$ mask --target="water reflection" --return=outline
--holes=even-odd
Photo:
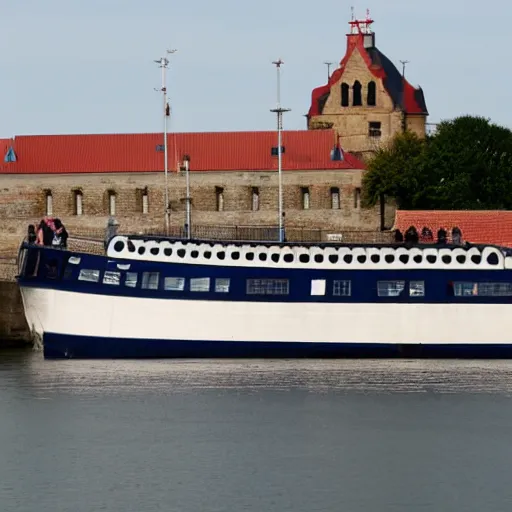
[[[132,393],[164,392],[178,393],[202,389],[236,389],[250,391],[265,389],[283,390],[302,389],[314,392],[405,393],[489,393],[512,394],[512,361],[422,360],[71,360],[45,361],[40,353],[30,351],[0,352],[0,373],[4,387],[29,388],[45,393],[60,392],[104,394],[126,392]]]

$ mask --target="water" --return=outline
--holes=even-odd
[[[155,512],[244,511],[287,512],[340,511],[345,512],[432,511],[510,511],[512,504],[509,470],[512,459],[512,361],[201,361],[43,361],[40,353],[0,353],[0,510],[7,512],[120,511]]]

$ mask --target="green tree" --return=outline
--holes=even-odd
[[[464,116],[440,124],[435,135],[422,141],[410,133],[399,134],[388,147],[377,152],[370,164],[363,181],[365,203],[369,205],[375,204],[381,194],[395,198],[399,208],[408,209],[512,209],[512,130],[493,124],[481,117]]]

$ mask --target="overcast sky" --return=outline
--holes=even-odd
[[[190,0],[186,1],[152,0],[5,0],[1,1],[0,59],[0,137],[29,134],[140,132],[162,131],[161,98],[154,88],[160,86],[160,71],[154,62],[169,48],[177,48],[168,76],[173,113],[171,131],[209,131],[274,130],[275,116],[268,111],[276,102],[275,69],[270,62],[280,57],[284,60],[282,75],[282,105],[293,110],[285,116],[284,129],[305,129],[312,88],[326,83],[326,61],[340,62],[345,50],[351,3],[334,0],[315,2],[303,0]],[[512,17],[512,4],[503,0],[490,0],[477,8],[475,0],[379,0],[372,3],[353,2],[357,16],[364,18],[366,7],[371,8],[377,45],[394,63],[409,59],[406,74],[412,84],[423,86],[431,123],[463,114],[479,114],[511,127],[509,64],[510,36],[507,23]]]

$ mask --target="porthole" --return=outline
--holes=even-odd
[[[482,259],[481,255],[473,255],[471,256],[471,260],[474,264],[478,265],[480,264]]]
[[[329,254],[329,259],[330,263],[335,264],[338,262],[340,256],[332,254],[330,256]]]
[[[203,256],[206,259],[210,259],[212,255],[212,252],[210,251],[204,251]]]
[[[283,256],[283,260],[287,263],[292,263],[294,259],[294,258],[293,254],[288,253]]]
[[[413,261],[418,264],[421,264],[423,260],[422,255],[416,255],[413,257]]]
[[[365,263],[366,263],[366,255],[360,255],[358,256],[357,257],[357,261],[362,264]]]
[[[279,253],[273,253],[271,256],[272,261],[276,263],[278,263],[280,258],[280,257]]]
[[[466,256],[464,255],[459,255],[456,257],[456,261],[460,264],[464,264],[466,261]]]
[[[490,265],[496,265],[499,263],[499,259],[496,253],[491,253],[487,258],[487,263]]]
[[[309,263],[310,259],[310,256],[307,254],[301,254],[299,257],[299,261],[302,263]]]
[[[225,258],[225,253],[224,251],[221,251],[217,252],[217,258],[221,260],[224,260]]]
[[[184,249],[178,249],[177,251],[177,255],[182,258],[185,257],[186,253],[186,250]]]
[[[172,254],[172,248],[164,248],[164,255],[167,256],[171,256]]]
[[[160,248],[158,247],[153,247],[150,249],[150,253],[153,255],[157,256],[159,254],[160,250]]]
[[[446,264],[451,264],[452,260],[452,257],[449,255],[443,255],[442,258],[442,262]]]
[[[196,250],[192,250],[194,251],[191,251],[190,256],[193,258],[198,258],[199,254],[200,253]]]
[[[124,242],[120,241],[117,241],[114,245],[114,250],[117,252],[121,252],[124,248]]]
[[[404,264],[408,264],[410,258],[408,254],[401,254],[399,257],[400,262]],[[421,256],[418,257],[420,258],[420,262],[416,261],[416,258],[419,256],[416,256],[415,255],[414,260],[416,263],[420,263],[421,261]]]
[[[253,261],[254,259],[254,253],[252,252],[247,252],[245,256],[248,261]]]
[[[376,254],[372,254],[370,258],[373,263],[379,263],[380,261],[380,255]]]
[[[140,246],[138,249],[138,253],[139,255],[143,255],[145,252],[146,248],[144,246]]]
[[[267,253],[262,252],[262,253],[259,254],[259,257],[260,261],[266,261],[267,259]]]
[[[426,258],[427,262],[431,264],[432,264],[436,263],[437,259],[437,256],[435,255],[427,255]]]
[[[232,252],[231,255],[232,259],[235,260],[239,260],[240,258],[240,252],[236,251],[237,252]]]
[[[395,256],[391,254],[387,254],[386,256],[385,254],[385,262],[390,264],[395,262]]]
[[[128,241],[127,243],[128,251],[131,252],[135,252],[136,250],[135,246],[132,241]]]
[[[348,264],[352,263],[353,259],[353,255],[351,254],[345,254],[343,258],[344,262]]]
[[[316,254],[314,257],[314,261],[317,263],[323,263],[324,259],[324,256],[321,254]]]

